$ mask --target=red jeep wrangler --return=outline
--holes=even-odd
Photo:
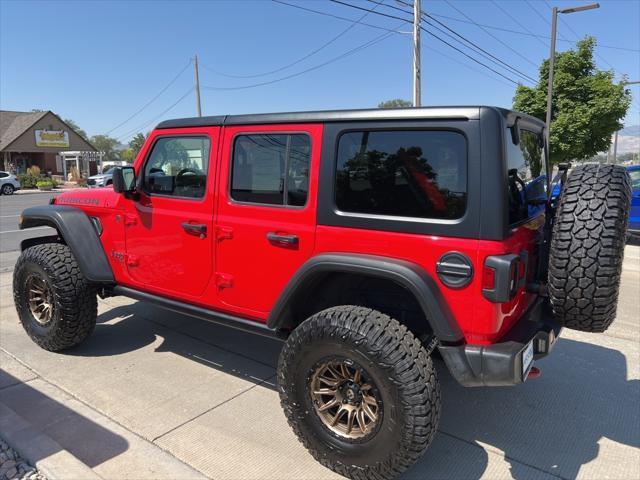
[[[543,122],[523,114],[492,107],[456,107],[217,116],[164,121],[150,134],[133,167],[115,169],[112,188],[70,192],[57,196],[51,205],[26,209],[20,220],[20,229],[48,225],[58,230],[55,236],[25,240],[14,273],[14,299],[22,324],[33,340],[46,350],[59,351],[79,344],[93,331],[97,314],[97,296],[123,295],[164,306],[170,310],[285,340],[278,364],[278,389],[284,411],[295,433],[319,462],[350,479],[391,478],[411,466],[430,444],[438,425],[441,397],[432,357],[437,351],[456,380],[466,386],[512,385],[526,381],[535,360],[549,353],[562,327],[602,333],[615,317],[630,198],[630,182],[624,168],[608,165],[577,166],[567,178],[565,167],[551,182]],[[559,197],[550,195],[556,179],[563,186]]]

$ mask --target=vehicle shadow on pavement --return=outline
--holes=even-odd
[[[446,453],[451,471],[446,470],[446,463],[435,457],[441,449],[432,448],[403,478],[480,478],[483,474],[490,477],[490,460],[486,448],[502,455],[510,464],[511,478],[518,479],[545,477],[544,473],[565,478],[576,478],[583,467],[598,456],[603,441],[611,441],[640,449],[640,410],[637,403],[640,396],[640,380],[627,380],[627,359],[617,350],[578,341],[561,338],[550,356],[538,362],[543,374],[540,378],[515,387],[491,388],[463,388],[450,376],[442,362],[436,362],[442,387],[443,411],[439,430],[433,448],[447,435],[479,447]],[[630,478],[635,475],[621,464],[606,470],[581,472],[583,477],[596,478],[606,475],[612,478]],[[631,459],[626,467],[635,463]]]
[[[52,387],[38,378],[26,383],[11,375],[5,369],[0,369],[0,408],[9,408],[0,417],[0,433],[20,454],[21,446],[27,445],[30,453],[30,461],[34,463],[52,456],[65,449],[86,465],[93,468],[127,451],[129,447],[128,441],[119,435],[102,427],[90,419],[78,413],[47,395],[47,389]]]
[[[510,465],[511,476],[515,479],[550,477],[575,478],[582,470],[582,476],[595,478],[607,473],[616,478],[630,478],[629,463],[620,462],[619,471],[591,471],[586,465],[599,455],[602,442],[611,441],[640,449],[640,412],[636,403],[640,397],[640,380],[627,380],[627,358],[617,350],[561,337],[552,354],[537,363],[543,373],[541,377],[513,387],[465,388],[456,383],[440,359],[435,362],[442,387],[442,414],[439,431],[432,446],[415,466],[402,477],[408,479],[439,478],[476,478],[501,476],[500,464],[502,455]],[[100,356],[120,354],[144,347],[162,336],[162,343],[155,348],[155,352],[172,352],[226,373],[246,379],[253,378],[258,383],[265,366],[275,369],[282,343],[170,312],[142,302],[114,307],[100,315],[95,333],[82,345],[68,352],[73,355]],[[273,381],[262,386],[275,390]]]

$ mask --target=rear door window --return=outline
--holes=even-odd
[[[306,134],[249,134],[237,136],[234,143],[231,179],[231,196],[235,201],[268,205],[279,205],[300,207],[306,204],[308,194],[311,147],[310,137]]]
[[[340,211],[387,216],[438,219],[457,219],[464,215],[467,202],[467,146],[465,137],[458,132],[431,130],[391,130],[387,131],[355,131],[342,134],[339,139],[337,161],[336,190],[336,205]]]

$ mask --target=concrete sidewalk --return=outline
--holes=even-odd
[[[274,385],[275,367],[281,346],[280,342],[230,330],[119,297],[100,302],[98,324],[94,333],[84,344],[64,354],[52,354],[36,347],[20,327],[11,298],[11,273],[1,273],[0,278],[0,402],[43,432],[101,477],[111,479],[201,478],[232,479],[329,479],[337,476],[314,461],[293,435],[282,414]],[[463,389],[454,382],[441,364],[437,365],[442,386],[443,412],[439,433],[429,451],[403,478],[507,479],[546,478],[640,478],[640,325],[640,247],[627,247],[618,320],[605,335],[593,335],[565,330],[552,355],[538,363],[543,377],[514,388]]]

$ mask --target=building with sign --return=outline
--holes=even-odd
[[[95,148],[54,113],[50,111],[42,112],[30,112],[0,111],[0,169],[16,174],[25,173],[27,168],[38,165],[42,173],[63,176],[66,180],[74,168],[85,178],[98,172],[101,157]]]

